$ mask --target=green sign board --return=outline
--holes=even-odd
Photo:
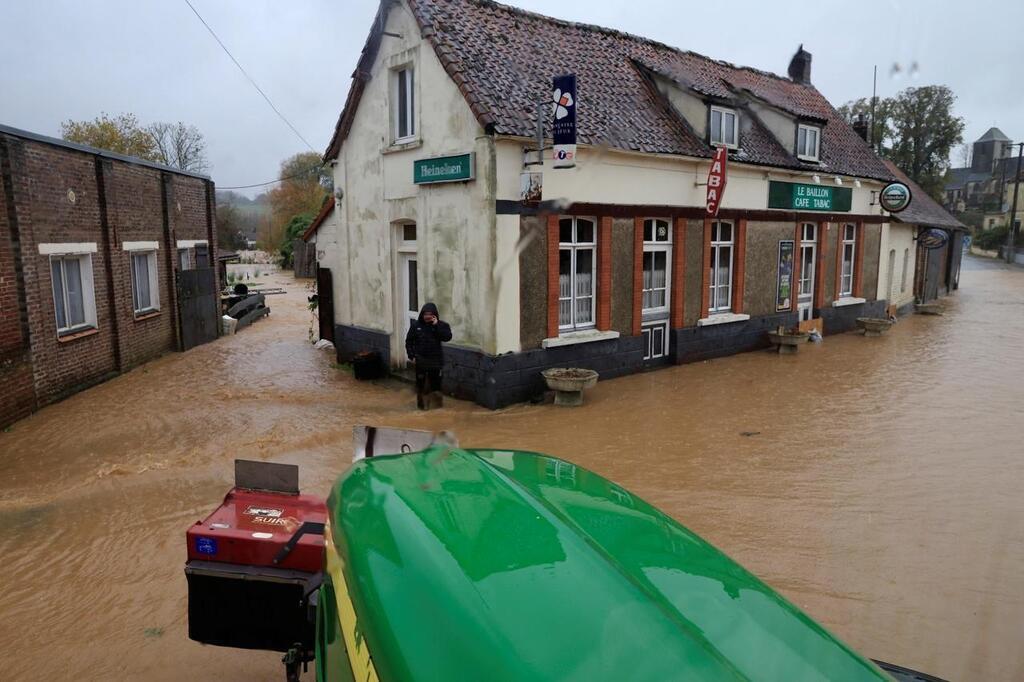
[[[814,184],[791,183],[770,181],[769,185],[768,208],[806,211],[850,212],[852,203],[852,189]]]
[[[472,151],[468,153],[414,161],[414,184],[425,184],[451,182],[465,182],[475,178],[475,155]]]

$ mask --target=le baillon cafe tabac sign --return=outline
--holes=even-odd
[[[465,182],[475,179],[475,152],[468,153],[418,160],[414,161],[413,178],[415,184],[428,184],[452,182]]]
[[[768,208],[802,211],[850,212],[852,203],[852,189],[848,188],[809,184],[769,181]]]

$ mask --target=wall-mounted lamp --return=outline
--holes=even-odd
[[[855,179],[854,181],[854,185],[856,188],[860,188],[861,187],[861,183],[859,179]]]
[[[837,176],[834,179],[835,184],[839,186],[843,186],[843,181],[841,177]]]
[[[821,184],[821,179],[819,175],[816,174],[812,176],[813,182],[816,184]]]

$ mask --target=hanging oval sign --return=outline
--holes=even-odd
[[[944,247],[948,243],[949,237],[948,233],[944,230],[932,228],[922,232],[919,236],[918,241],[919,245],[926,249],[936,249]]]
[[[902,211],[910,205],[912,197],[911,191],[908,185],[898,182],[891,182],[882,189],[879,200],[882,207],[887,211],[891,213],[897,213]]]

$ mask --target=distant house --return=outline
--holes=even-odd
[[[973,143],[972,149],[971,166],[949,169],[944,186],[944,205],[948,210],[962,212],[966,210],[999,211],[1000,200],[1003,193],[1003,181],[1014,173],[1014,167],[1009,165],[1011,159],[1009,155],[1011,140],[999,129],[993,126]],[[982,224],[985,229],[989,229],[989,224]]]
[[[212,265],[217,252],[212,181],[202,176],[0,125],[0,386],[0,425],[6,425],[42,406],[175,349],[188,347],[217,335],[217,277]]]

